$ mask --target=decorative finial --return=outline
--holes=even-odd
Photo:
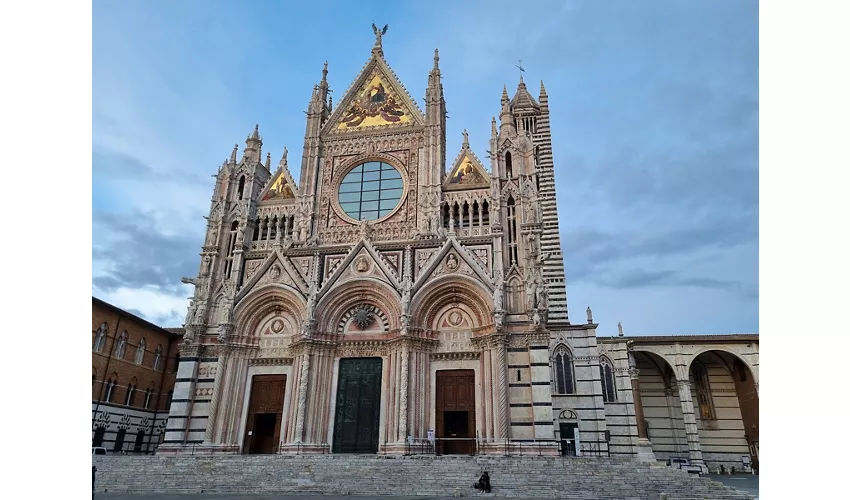
[[[519,69],[520,73],[520,83],[522,83],[522,73],[525,71],[523,67],[522,66],[522,61],[520,58],[518,61],[519,64],[514,66],[517,67]]]
[[[235,163],[236,161],[237,154],[238,148],[238,144],[239,143],[235,144],[230,159],[231,163]]]
[[[503,91],[502,95],[501,100],[503,104],[509,101],[509,98],[506,85],[503,86]]]
[[[372,24],[373,31],[376,37],[375,44],[373,48],[373,53],[382,53],[382,36],[385,35],[388,29],[388,24],[383,27],[380,31],[377,26],[373,22]]]
[[[497,135],[496,117],[492,117],[491,124],[491,136],[494,137]]]
[[[466,129],[464,129],[463,134],[463,147],[468,148],[469,146],[468,138],[468,134]]]
[[[589,305],[586,310],[587,320],[588,325],[593,323],[591,307],[590,309]]]
[[[623,336],[624,336],[622,324],[621,322],[618,322],[618,336],[622,337]]]
[[[254,129],[252,133],[249,137],[249,139],[255,140],[259,140],[259,126],[260,125],[256,124]]]
[[[326,83],[327,81],[328,66],[328,62],[326,60],[324,63],[322,74],[322,83]]]
[[[271,161],[270,153],[267,152],[266,165],[265,163],[266,169],[270,171],[270,167]]]
[[[437,48],[435,48],[434,55],[434,69],[438,69],[439,57],[439,52]]]
[[[280,161],[280,165],[285,166],[287,165],[287,159],[288,151],[286,147],[284,147],[283,153],[282,157]]]
[[[331,96],[329,96],[329,102],[328,106],[330,111],[332,112],[333,110],[333,97]]]

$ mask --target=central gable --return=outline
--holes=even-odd
[[[421,111],[381,56],[375,55],[364,68],[329,119],[324,129],[328,133],[342,133],[346,132],[420,125],[424,124],[424,117]]]

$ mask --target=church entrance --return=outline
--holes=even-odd
[[[473,370],[441,370],[436,372],[436,421],[437,453],[444,454],[473,454],[475,441],[475,379]]]
[[[349,358],[340,359],[333,438],[333,453],[377,453],[379,441],[379,429],[381,394],[382,366],[382,358]]]
[[[280,433],[283,410],[283,403],[286,379],[286,375],[255,375],[253,379],[248,411],[243,452],[251,454],[272,454],[276,452],[280,438]]]

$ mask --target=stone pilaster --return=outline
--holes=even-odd
[[[706,470],[702,455],[698,428],[696,424],[693,401],[690,386],[689,380],[678,380],[679,395],[689,452],[690,461],[694,465],[698,465]]]
[[[532,390],[532,412],[535,424],[535,439],[554,440],[554,432],[550,378],[549,350],[548,345],[548,335],[540,336],[539,342],[534,342],[529,347],[529,356]]]
[[[216,371],[209,409],[209,414],[206,427],[204,440],[205,444],[212,444],[213,442],[215,428],[217,417],[217,411],[220,398],[221,400],[222,385],[222,381],[225,375],[227,364],[227,360],[229,353],[223,345],[219,350],[216,367]]]
[[[197,378],[200,346],[196,344],[183,344],[180,350],[181,354],[171,406],[168,417],[162,451],[166,452],[170,448],[177,451],[187,443],[192,413],[192,404],[197,383]]]

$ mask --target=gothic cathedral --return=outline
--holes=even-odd
[[[436,447],[439,453],[461,453],[534,443],[535,453],[558,454],[577,441],[604,456],[611,453],[599,351],[591,312],[578,325],[569,321],[556,199],[548,97],[542,82],[535,99],[521,78],[513,97],[502,91],[498,122],[492,118],[487,166],[465,140],[450,164],[446,160],[446,111],[437,50],[428,76],[424,113],[384,59],[378,28],[369,61],[335,108],[330,98],[326,66],[309,102],[299,181],[290,174],[286,150],[276,167],[264,156],[258,127],[248,136],[240,159],[237,147],[218,170],[198,276],[189,280],[196,287],[186,320],[177,381],[161,453],[405,453],[411,445]],[[615,374],[628,386],[628,368]],[[638,437],[624,436],[631,451]]]

